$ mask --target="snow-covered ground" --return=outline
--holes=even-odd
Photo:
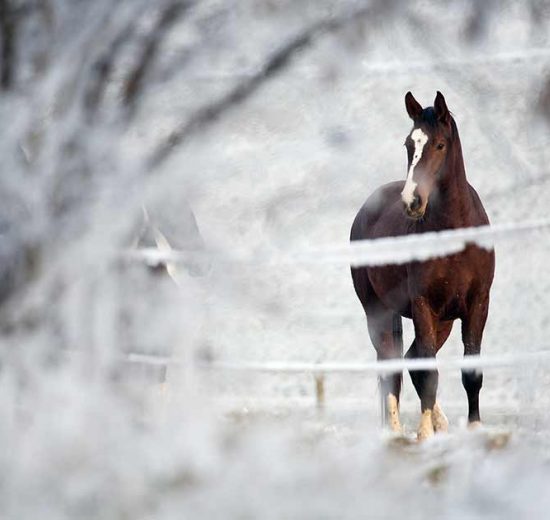
[[[11,296],[0,310],[0,517],[12,520],[44,518],[387,518],[544,518],[548,510],[550,378],[544,363],[486,370],[480,404],[488,430],[469,432],[464,427],[466,400],[458,371],[441,371],[439,397],[451,420],[451,433],[420,445],[389,437],[379,429],[376,379],[368,374],[331,374],[326,377],[326,410],[315,410],[312,375],[189,370],[190,360],[244,361],[363,362],[375,359],[346,262],[323,262],[323,252],[346,247],[353,217],[368,194],[382,183],[406,177],[404,139],[410,128],[403,97],[409,89],[423,105],[431,105],[437,90],[443,92],[460,130],[468,177],[478,191],[494,224],[548,218],[550,140],[540,103],[550,65],[550,12],[545,2],[403,2],[202,1],[172,13],[173,23],[159,39],[138,95],[124,105],[123,100],[136,59],[151,42],[160,13],[177,2],[57,1],[44,10],[30,9],[19,29],[16,85],[0,96],[1,197],[2,277]],[[499,244],[490,313],[482,351],[486,356],[550,350],[548,312],[550,241],[540,232]],[[144,205],[174,234],[192,232],[192,211],[209,255],[209,263],[199,274],[186,266],[177,269],[178,284],[119,255],[131,245]],[[147,161],[172,131],[197,115],[252,78],[255,85],[206,122],[196,125],[160,164]],[[313,32],[276,73],[257,74],[273,54],[321,20],[342,20]],[[167,384],[161,387],[162,369],[120,362],[127,351],[172,355],[188,362],[168,369]],[[407,432],[415,431],[419,402],[406,375],[402,406]],[[440,357],[462,355],[458,323]],[[280,257],[312,257],[317,261],[277,262]],[[405,343],[412,341],[411,324],[405,323]]]

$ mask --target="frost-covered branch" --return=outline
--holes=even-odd
[[[149,165],[153,168],[159,165],[170,155],[174,148],[182,144],[188,139],[213,124],[229,111],[246,101],[264,85],[286,69],[297,54],[307,48],[312,46],[320,38],[330,33],[335,33],[347,27],[370,17],[376,17],[382,11],[389,10],[394,2],[384,2],[379,0],[353,10],[338,17],[332,17],[321,20],[308,27],[282,46],[266,59],[256,72],[242,80],[227,93],[215,101],[198,109],[179,127],[174,130],[165,141],[155,151],[150,158]]]
[[[141,50],[140,55],[134,67],[129,73],[125,82],[123,94],[123,102],[130,114],[134,111],[137,99],[141,93],[144,87],[144,81],[146,76],[155,62],[162,41],[168,31],[193,4],[191,1],[173,0],[163,6],[155,25],[146,39]]]
[[[15,59],[16,19],[12,0],[0,0],[0,88],[6,90],[12,86],[14,80],[15,70]]]

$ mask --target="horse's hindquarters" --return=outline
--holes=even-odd
[[[372,267],[367,268],[367,273],[374,292],[379,300],[389,309],[407,318],[412,318],[408,287],[407,266],[399,265],[386,266]]]

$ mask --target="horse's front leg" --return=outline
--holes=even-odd
[[[462,336],[465,356],[480,354],[482,337],[488,313],[489,299],[489,294],[477,297],[468,310],[467,314],[462,320]],[[482,386],[483,376],[481,369],[470,370],[462,369],[462,382],[467,394],[468,402],[468,421],[471,426],[476,426],[480,424],[479,401],[479,394]]]
[[[415,332],[415,353],[417,358],[435,358],[437,350],[437,340],[438,320],[425,297],[418,297],[413,300],[412,309],[412,314]],[[433,435],[434,429],[432,417],[436,399],[438,383],[438,370],[421,370],[414,373],[411,372],[411,378],[421,401],[421,420],[419,425],[417,434],[419,440],[423,440]]]
[[[448,421],[441,407],[436,400],[433,410],[432,421],[435,432],[448,432]],[[440,321],[437,330],[437,338],[436,351],[438,352],[447,339],[451,331],[453,325],[453,321]],[[407,352],[405,357],[408,359],[413,359],[418,357],[416,346],[417,343],[415,339]],[[417,392],[420,385],[418,381],[418,375],[416,371],[410,371],[410,375]]]

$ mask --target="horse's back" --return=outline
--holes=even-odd
[[[402,209],[401,194],[404,185],[404,181],[396,181],[384,185],[379,188],[370,195],[357,214],[353,223],[351,230],[350,238],[352,241],[365,239],[380,238],[386,236],[399,236],[407,233],[406,220]],[[383,220],[384,226],[376,226]]]
[[[384,185],[376,190],[365,202],[357,214],[351,229],[351,241],[405,235],[408,231],[407,219],[404,214],[401,193],[404,185],[404,181],[396,181]],[[362,267],[352,268],[352,276],[355,290],[366,312],[369,302],[382,302],[387,309],[410,318],[409,301],[406,288],[406,266],[397,264],[374,267]],[[390,298],[381,298],[380,292],[373,284],[370,276],[381,277],[389,282],[391,290],[381,292]]]
[[[468,184],[470,193],[472,199],[473,205],[476,211],[476,221],[473,226],[489,225],[490,224],[488,216],[477,192],[470,184]]]

